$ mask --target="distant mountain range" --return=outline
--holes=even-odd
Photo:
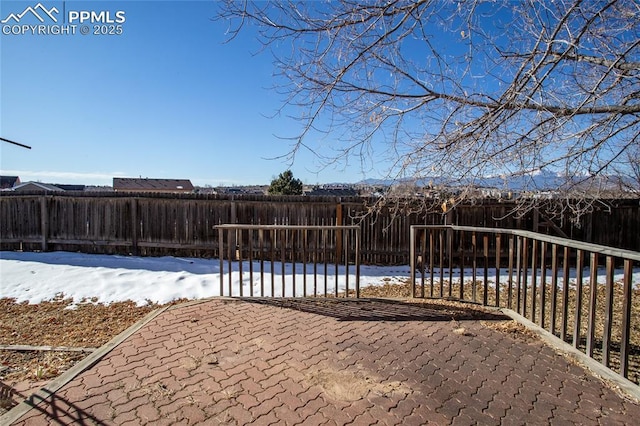
[[[396,181],[389,179],[364,179],[357,184],[373,186],[390,186],[405,183],[407,184],[412,183],[420,187],[431,186],[441,186],[456,187],[471,186],[479,188],[493,188],[516,191],[525,190],[550,191],[556,190],[570,182],[580,185],[587,178],[584,176],[578,176],[571,178],[547,171],[541,171],[533,174],[503,177],[498,176],[455,180],[451,178],[438,176],[426,177],[415,180],[411,178],[406,178]],[[618,187],[623,178],[619,176],[599,176],[598,179],[614,188]]]

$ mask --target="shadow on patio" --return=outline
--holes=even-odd
[[[343,299],[321,298],[240,298],[244,301],[312,313],[335,318],[340,321],[419,321],[484,320],[511,320],[508,316],[495,312],[491,312],[471,304],[462,306],[452,304],[432,303],[428,301],[420,302],[408,302],[385,299]]]

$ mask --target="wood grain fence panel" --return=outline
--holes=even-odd
[[[399,203],[369,213],[367,209],[374,201],[360,198],[259,196],[176,194],[73,193],[50,195],[0,193],[0,249],[9,250],[22,249],[77,250],[95,253],[132,253],[140,246],[142,255],[171,255],[216,256],[218,234],[214,226],[225,223],[311,225],[336,225],[338,210],[342,209],[342,225],[360,225],[361,258],[364,264],[407,264],[409,260],[409,226],[414,225],[442,225],[444,217],[441,211],[423,211],[406,209]],[[554,218],[555,227],[571,237],[584,240],[588,235],[594,243],[640,251],[640,207],[637,201],[622,200],[584,217],[582,228],[575,226],[566,218]],[[458,204],[448,218],[454,225],[485,226],[530,230],[534,222],[531,214],[518,218],[510,214],[513,204],[506,202],[484,201],[474,205]],[[545,225],[545,216],[540,213],[538,223],[541,231],[549,231],[553,236],[554,228]],[[268,251],[271,237],[265,233],[263,243]],[[495,253],[495,241],[489,240],[489,253]],[[258,236],[251,236],[253,247],[259,247]],[[457,263],[459,252],[454,252],[453,264]],[[335,247],[326,247],[333,253]]]
[[[0,199],[0,239],[4,240],[11,239],[36,239],[40,237],[41,233],[41,210],[39,197],[24,197],[13,199],[4,197]]]

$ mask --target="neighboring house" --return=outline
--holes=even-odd
[[[54,185],[65,191],[85,191],[86,187],[86,185],[76,184],[56,184]]]
[[[32,192],[36,191],[39,192],[61,192],[65,190],[56,185],[38,182],[26,182],[15,186],[13,189],[14,191],[23,192],[27,191]]]
[[[114,191],[133,192],[146,192],[169,193],[191,193],[195,190],[189,179],[163,179],[141,178],[113,178],[113,187]]]
[[[20,178],[17,176],[0,176],[0,190],[5,189],[11,189],[15,186],[21,184]]]
[[[113,187],[109,185],[110,186],[100,186],[88,185],[90,186],[85,186],[84,192],[111,192],[113,191]]]
[[[350,197],[359,195],[359,191],[355,188],[339,186],[340,187],[326,186],[319,187],[315,187],[310,191],[307,192],[303,195],[310,196],[333,196]]]
[[[238,195],[265,195],[267,192],[268,186],[252,185],[254,186],[248,186],[226,187],[221,187],[217,188],[217,192],[221,194]]]
[[[240,194],[245,194],[245,193],[244,189],[240,188],[229,188],[225,190],[226,195],[227,194],[233,194],[231,195]]]

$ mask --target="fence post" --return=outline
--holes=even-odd
[[[49,227],[49,220],[47,204],[47,199],[46,195],[40,196],[41,218],[41,251],[46,252],[48,248],[47,239],[48,241]]]

